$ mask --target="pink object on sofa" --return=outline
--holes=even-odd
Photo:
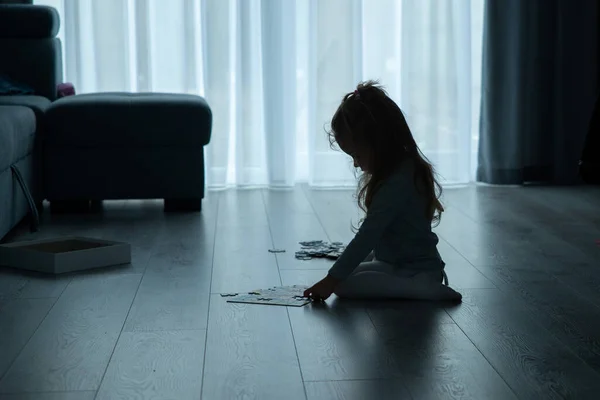
[[[60,98],[68,96],[76,95],[74,85],[71,83],[62,83],[58,85],[57,89],[58,97]]]

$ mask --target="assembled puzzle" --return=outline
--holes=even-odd
[[[274,287],[267,289],[261,289],[246,293],[225,293],[220,295],[227,298],[227,302],[238,303],[244,303],[270,305],[301,307],[311,302],[309,298],[303,296],[303,292],[309,287],[306,286],[295,285],[291,286],[284,286]]]

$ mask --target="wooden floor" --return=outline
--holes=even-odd
[[[322,260],[300,261],[293,259],[299,241],[317,239],[347,242],[352,236],[350,226],[359,216],[350,191],[313,191],[303,186],[291,191],[232,191],[208,193],[202,214],[163,214],[160,202],[147,201],[107,202],[103,213],[83,216],[45,215],[41,231],[33,235],[25,232],[10,239],[16,240],[72,234],[130,242],[133,248],[132,265],[54,278],[0,268],[0,400],[175,399],[266,399],[284,400],[307,399],[599,399],[600,384],[600,245],[600,188],[503,188],[478,186],[444,191],[447,210],[437,231],[451,286],[463,292],[463,303],[458,306],[412,302],[346,302],[332,298],[324,305],[293,308],[228,303],[218,293],[247,291],[276,285],[309,284],[323,277],[330,263]],[[269,254],[271,248],[286,249],[287,253]]]

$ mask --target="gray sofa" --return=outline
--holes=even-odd
[[[200,211],[204,192],[204,147],[210,142],[212,127],[212,113],[204,98],[195,95],[160,93],[95,93],[57,98],[57,87],[62,81],[62,65],[61,44],[56,36],[59,28],[59,15],[53,8],[33,5],[3,5],[0,0],[0,74],[31,89],[32,93],[0,95],[0,240],[29,213],[32,217],[32,229],[36,229],[36,223],[43,199],[50,201],[52,211],[87,211],[94,202],[111,199],[164,199],[165,211]]]
[[[56,36],[59,28],[59,16],[53,8],[41,6],[13,5],[4,5],[0,3],[0,74],[32,89],[33,94],[9,95],[0,95],[0,240],[29,213],[35,217],[37,211],[35,206],[40,204],[43,198],[41,172],[42,134],[44,113],[57,96],[56,89],[58,84],[62,79],[61,44]]]

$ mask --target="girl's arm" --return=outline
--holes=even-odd
[[[359,264],[364,261],[380,239],[385,231],[398,215],[404,204],[406,197],[402,188],[402,183],[397,179],[392,178],[382,185],[375,195],[368,211],[366,217],[353,240],[348,244],[345,250],[329,271],[329,275],[339,281],[343,280],[348,277]]]

